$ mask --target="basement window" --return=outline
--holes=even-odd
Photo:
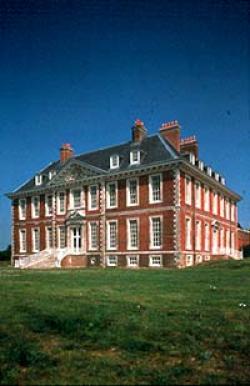
[[[118,262],[117,256],[108,256],[107,259],[107,265],[110,266],[117,266],[117,260]]]

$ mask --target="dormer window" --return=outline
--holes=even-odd
[[[114,169],[119,168],[119,156],[115,154],[116,155],[112,155],[110,158],[110,169]]]
[[[42,180],[43,178],[42,177],[44,176],[40,175],[36,175],[35,178],[35,185],[38,186],[42,184]]]
[[[207,167],[207,174],[210,176],[212,176],[212,171],[211,167]]]
[[[134,150],[130,152],[130,164],[132,165],[136,164],[140,164],[140,151],[138,150]]]
[[[195,155],[192,153],[190,153],[189,156],[189,160],[191,164],[195,165]]]
[[[198,166],[201,171],[205,170],[204,169],[204,162],[199,160],[198,162]]]
[[[215,180],[218,181],[219,181],[219,174],[215,172]]]
[[[53,171],[49,171],[49,180],[50,180],[55,176],[56,172],[55,170],[51,170]]]

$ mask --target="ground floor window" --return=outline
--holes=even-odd
[[[20,252],[26,252],[26,231],[25,229],[21,229],[20,232]]]
[[[149,265],[152,267],[160,267],[162,264],[162,256],[160,255],[153,255],[149,256]]]
[[[193,255],[186,255],[186,266],[192,266],[193,264]]]
[[[202,263],[203,260],[202,255],[196,255],[196,262],[197,264]]]
[[[107,256],[107,265],[110,266],[117,266],[118,259],[117,256],[111,255],[113,256]]]
[[[32,236],[33,252],[38,252],[40,249],[40,233],[39,228],[34,228],[32,231]]]
[[[139,256],[135,255],[130,255],[132,256],[127,256],[127,265],[130,267],[137,267],[139,264]]]
[[[66,231],[65,226],[59,226],[59,248],[62,249],[66,247]]]
[[[205,255],[204,259],[205,261],[209,261],[210,259],[210,255]]]

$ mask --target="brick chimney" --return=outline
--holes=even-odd
[[[140,119],[136,119],[136,120],[133,127],[132,128],[132,141],[135,142],[141,142],[147,135],[147,130],[144,125],[144,124]]]
[[[159,130],[162,137],[166,139],[179,153],[180,149],[180,126],[177,120],[173,120],[175,121],[172,121],[165,123],[162,124],[160,130]]]
[[[73,153],[73,150],[70,144],[63,144],[60,149],[60,159],[61,163],[63,163],[67,160],[72,157]]]
[[[191,136],[186,138],[181,139],[180,145],[180,149],[181,153],[191,153],[195,155],[196,159],[198,159],[198,143],[195,136]]]

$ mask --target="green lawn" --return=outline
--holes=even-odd
[[[151,270],[97,269],[34,271],[22,271],[5,266],[0,268],[1,293],[0,298],[0,383],[5,384],[126,384],[232,384],[247,383],[250,379],[250,261],[232,261],[228,262],[212,263],[203,266],[181,270]]]

